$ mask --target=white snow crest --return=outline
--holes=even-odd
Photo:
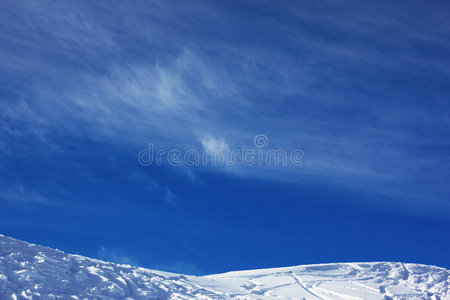
[[[445,299],[450,300],[449,286],[450,282],[449,270],[439,267],[415,264],[389,262],[324,264],[233,272],[204,276],[191,276],[131,267],[65,253],[45,247],[30,244],[0,235],[0,299],[180,299],[369,299]]]

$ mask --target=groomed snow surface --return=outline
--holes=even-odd
[[[386,262],[364,263],[344,263],[326,264],[232,272],[222,274],[203,276],[192,276],[169,273],[100,261],[76,255],[66,254],[60,251],[20,241],[0,235],[0,299],[191,299],[450,299],[449,286],[450,279],[448,270],[433,266],[414,264]]]

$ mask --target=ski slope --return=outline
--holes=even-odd
[[[450,279],[448,270],[433,266],[414,264],[386,262],[364,263],[344,263],[309,265],[293,267],[241,271],[205,276],[191,276],[164,272],[106,262],[77,255],[72,255],[46,247],[31,244],[0,235],[0,299],[191,299],[436,299],[450,299],[449,285]]]

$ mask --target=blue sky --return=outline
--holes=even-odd
[[[450,6],[445,1],[341,1],[275,1],[133,1],[117,3],[106,1],[5,1],[0,12],[0,228],[3,234],[83,255],[152,268],[192,274],[216,273],[232,270],[328,262],[389,260],[433,264],[448,268],[450,221],[450,99]],[[156,148],[203,151],[211,146],[227,152],[251,144],[256,134],[266,134],[271,149],[303,150],[302,166],[247,166],[238,161],[232,166],[173,167],[167,164],[142,166],[136,157],[151,142]]]

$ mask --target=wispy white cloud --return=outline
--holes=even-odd
[[[164,199],[167,203],[171,205],[175,205],[176,203],[176,197],[174,193],[167,187],[164,195]]]
[[[225,154],[229,152],[230,151],[230,147],[229,146],[224,139],[220,138],[216,138],[211,136],[204,136],[200,138],[200,141],[203,147],[204,151],[218,151]]]
[[[0,200],[13,205],[18,206],[26,205],[30,204],[51,205],[55,204],[55,202],[49,199],[43,195],[38,191],[29,187],[25,186],[22,184],[16,184],[16,186],[7,189],[3,189],[0,193]]]
[[[399,3],[389,11],[376,9],[378,4],[330,5],[336,14],[332,16],[323,12],[317,4],[306,5],[300,9],[281,8],[290,22],[267,15],[268,29],[264,36],[244,26],[246,36],[256,36],[252,41],[229,37],[226,32],[233,23],[234,15],[216,4],[207,6],[196,4],[187,13],[182,7],[170,8],[160,3],[109,6],[99,3],[95,14],[82,4],[46,2],[40,5],[15,3],[2,12],[3,26],[14,26],[1,34],[10,47],[1,47],[2,70],[17,80],[22,94],[2,103],[2,132],[11,138],[31,133],[39,137],[45,145],[57,144],[52,137],[56,131],[63,130],[74,138],[88,136],[96,140],[126,145],[136,151],[151,142],[162,148],[228,149],[250,144],[254,135],[262,131],[267,134],[274,148],[301,148],[305,153],[305,167],[270,171],[280,180],[295,181],[302,179],[332,181],[338,180],[344,184],[393,183],[388,193],[393,193],[398,182],[427,183],[427,191],[415,194],[419,198],[425,197],[428,191],[438,188],[445,194],[446,189],[429,177],[434,171],[448,175],[448,156],[442,151],[432,152],[433,157],[424,158],[418,149],[439,145],[446,146],[450,117],[445,94],[432,88],[420,89],[420,99],[411,100],[401,87],[403,79],[413,76],[424,80],[435,74],[449,74],[439,57],[420,55],[419,48],[431,44],[447,50],[450,46],[445,37],[447,20],[431,6],[425,6],[434,17],[409,15]],[[216,25],[205,39],[188,31],[195,27],[204,30],[203,23]],[[265,172],[236,168],[241,176],[264,176]],[[109,10],[116,10],[127,18],[119,22],[106,15]],[[275,43],[262,43],[266,37],[287,46],[282,49]],[[0,147],[3,153],[8,154],[8,145],[4,142]],[[20,17],[20,22],[11,22],[15,17]],[[425,34],[423,29],[434,28]],[[383,15],[369,13],[383,11]],[[11,123],[23,124],[19,128]]]

